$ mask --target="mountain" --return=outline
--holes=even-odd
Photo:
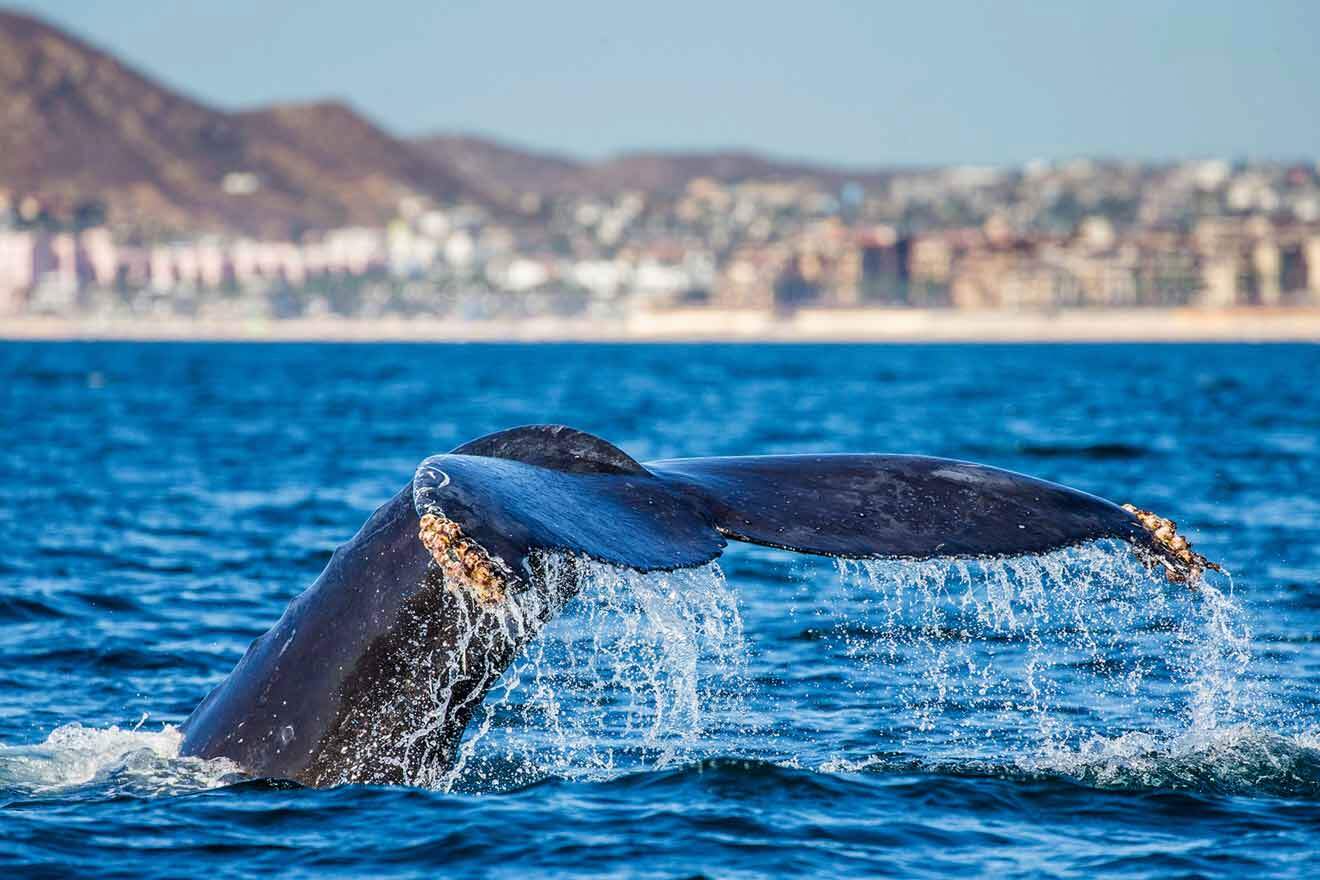
[[[467,188],[450,169],[382,130],[342,102],[325,102],[281,105],[237,114],[233,117],[245,137],[249,159],[287,187],[327,200],[326,211],[333,211],[337,205],[345,218],[339,222],[384,222],[396,213],[400,194],[411,191],[443,202],[478,193],[478,188]]]
[[[698,178],[709,178],[726,183],[735,183],[751,180],[812,180],[831,187],[838,186],[849,180],[871,175],[851,175],[840,170],[802,163],[778,160],[747,151],[667,153],[644,152],[621,155],[595,164],[579,176],[582,185],[594,192],[607,192],[625,189],[637,189],[651,192],[670,193],[680,191],[691,181]]]
[[[483,204],[505,217],[526,206],[525,195],[605,195],[633,189],[663,196],[679,192],[693,179],[707,177],[730,183],[746,180],[809,179],[834,189],[849,181],[874,183],[885,176],[782,161],[747,152],[633,153],[591,163],[469,136],[443,135],[408,141],[397,138],[340,101],[288,104],[236,113],[214,108],[167,88],[89,44],[27,15],[0,10],[0,196],[35,195],[58,216],[105,214],[114,225],[150,236],[219,230],[277,236],[295,235],[302,230],[354,224],[382,225],[396,214],[401,197],[417,195],[441,202],[463,199]]]
[[[693,179],[710,178],[729,184],[749,180],[812,180],[833,189],[852,181],[867,184],[882,182],[888,175],[879,171],[856,171],[775,159],[747,151],[673,153],[655,152],[628,153],[596,162],[585,162],[512,146],[476,136],[436,135],[413,140],[418,150],[455,171],[470,186],[489,188],[494,180],[500,182],[500,194],[531,192],[546,195],[606,195],[632,189],[666,196],[682,191]]]
[[[557,155],[515,147],[486,138],[467,135],[436,135],[415,139],[412,143],[418,151],[451,169],[469,186],[479,188],[513,205],[521,194],[528,192],[544,194],[565,192],[565,184],[586,166],[580,161]]]
[[[389,135],[341,103],[282,106],[239,114],[223,112],[163,87],[92,46],[28,16],[0,10],[0,104],[6,115],[0,129],[0,190],[17,194],[40,193],[44,201],[68,212],[81,203],[100,202],[111,221],[151,233],[224,229],[283,235],[303,229],[357,223],[382,223],[394,214],[400,196],[414,193],[442,200],[470,194],[459,177],[408,144]]]

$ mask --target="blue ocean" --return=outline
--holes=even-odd
[[[7,344],[0,345],[0,859],[7,876],[204,877],[288,876],[1009,877],[1316,876],[1320,859],[1320,347],[1273,345],[1002,346]],[[739,544],[706,568],[647,576],[603,565],[586,568],[580,594],[507,671],[467,730],[457,764],[418,786],[313,788],[245,777],[228,762],[179,757],[179,724],[377,507],[406,484],[421,459],[496,429],[536,422],[566,423],[609,439],[637,458],[820,451],[915,452],[978,461],[1043,477],[1174,518],[1199,551],[1224,566],[1197,590],[1150,572],[1126,549],[1101,542],[1035,557],[927,562],[839,562]]]

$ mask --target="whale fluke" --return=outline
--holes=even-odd
[[[1111,502],[1068,487],[1005,470],[964,461],[901,454],[838,454],[701,458],[647,463],[650,470],[667,482],[684,486],[701,498],[719,531],[728,538],[808,553],[847,557],[886,557],[923,558],[959,556],[1016,555],[1039,553],[1102,538],[1142,540],[1143,529],[1133,516]]]
[[[293,600],[279,622],[255,641],[235,668],[199,705],[184,724],[183,755],[230,758],[252,774],[288,778],[309,784],[417,781],[425,769],[447,766],[473,710],[522,647],[572,594],[577,585],[546,576],[543,555],[558,552],[644,571],[693,568],[716,558],[731,539],[808,553],[857,558],[996,557],[1037,553],[1104,538],[1125,540],[1174,579],[1194,581],[1210,563],[1193,552],[1169,520],[1060,485],[985,465],[923,456],[882,454],[785,455],[680,459],[640,463],[605,440],[562,426],[528,426],[488,435],[421,462],[411,483],[375,513],[352,540],[338,549],[312,587]]]
[[[511,460],[573,474],[646,474],[646,468],[613,444],[588,433],[561,425],[529,425],[495,432],[465,443],[450,452],[456,454]]]
[[[480,597],[496,599],[525,583],[528,558],[537,551],[563,551],[646,572],[700,565],[718,556],[729,539],[820,555],[857,558],[910,558],[1008,556],[1040,553],[1103,538],[1123,539],[1182,572],[1190,561],[1173,557],[1133,512],[1092,494],[1010,471],[964,461],[904,454],[835,454],[695,458],[639,463],[611,444],[588,434],[560,426],[525,426],[489,435],[422,462],[412,488],[426,543],[437,563],[457,581],[469,580]]]

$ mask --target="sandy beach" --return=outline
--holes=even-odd
[[[1069,342],[1320,341],[1320,309],[1277,309],[1243,308],[1226,310],[1183,309],[1034,312],[1023,313],[904,309],[805,309],[788,316],[756,311],[697,309],[640,312],[623,319],[535,318],[519,322],[389,318],[377,319],[311,319],[224,321],[163,318],[120,319],[17,316],[0,317],[0,340],[273,341],[413,342],[578,341],[648,342],[669,341],[882,342]]]

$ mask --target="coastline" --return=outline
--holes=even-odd
[[[533,318],[520,321],[461,321],[438,318],[197,320],[173,318],[104,319],[39,316],[5,316],[0,319],[0,341],[256,341],[285,342],[877,342],[1320,342],[1320,308],[1242,308],[1217,310],[1185,308],[1033,312],[990,312],[910,309],[804,309],[788,316],[749,310],[691,309],[635,313],[625,318]]]

